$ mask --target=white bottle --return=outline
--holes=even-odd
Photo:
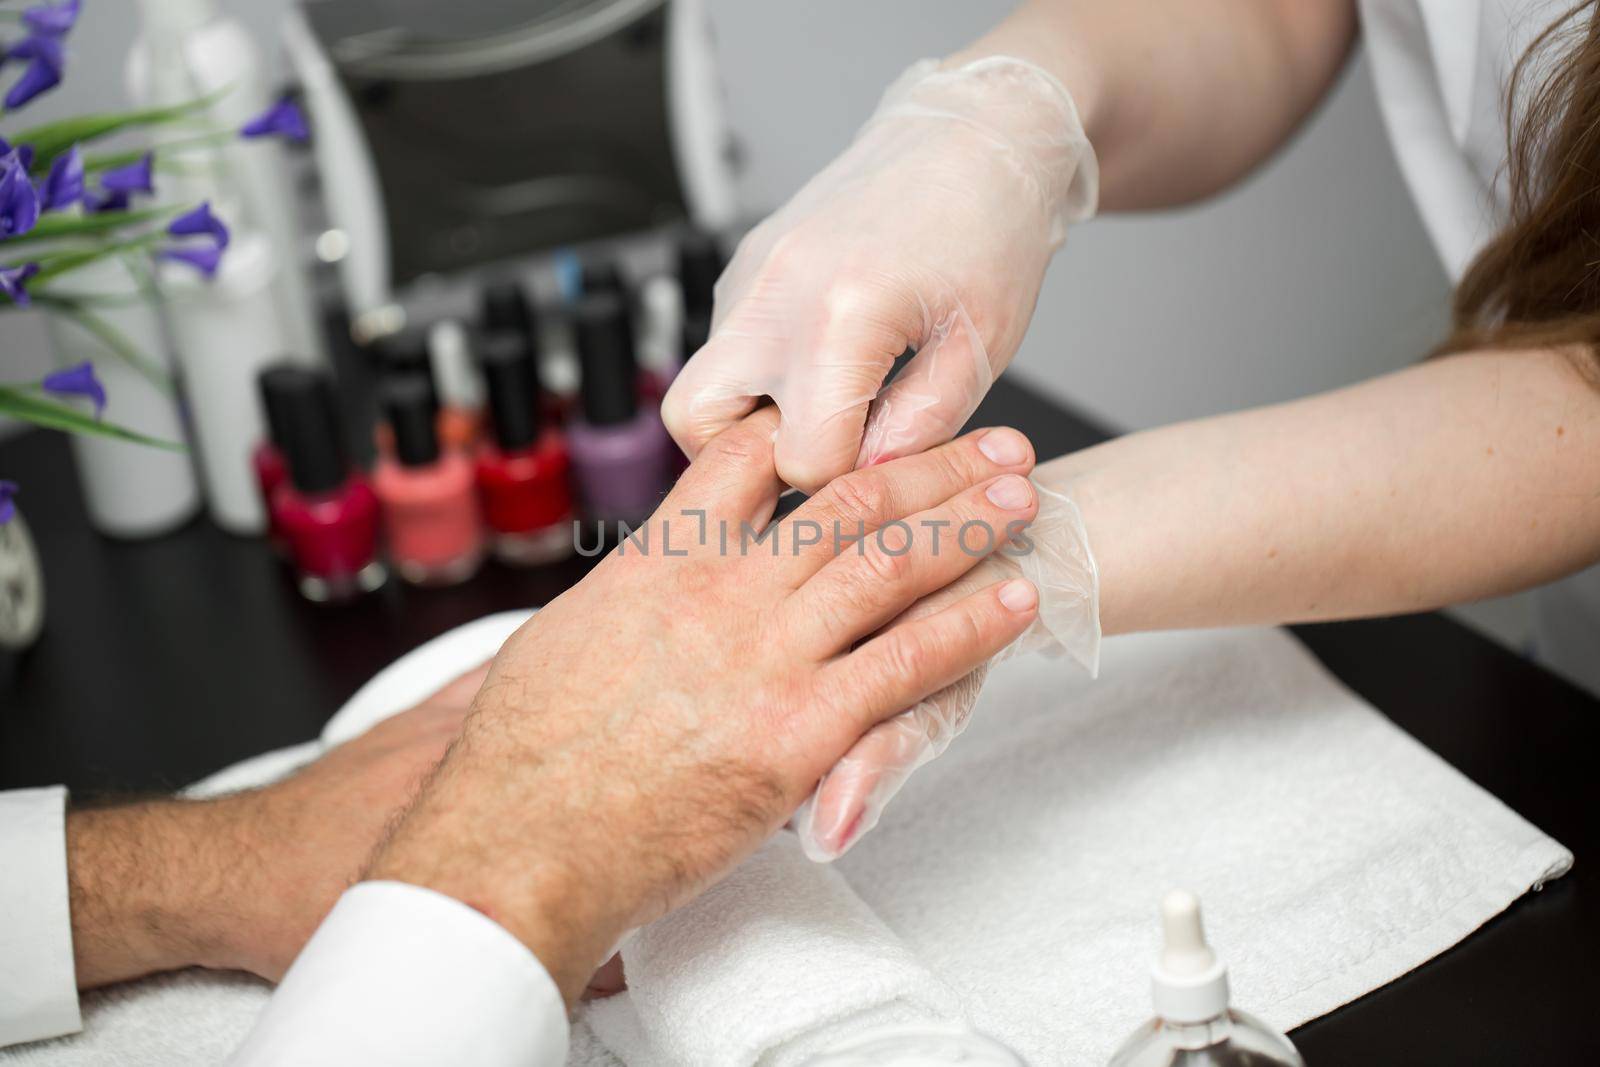
[[[142,373],[82,326],[55,312],[45,316],[57,365],[63,368],[90,360],[107,394],[104,420],[160,440],[183,442],[185,435],[164,332],[153,294],[143,291],[128,266],[116,257],[105,257],[52,280],[51,291],[55,296],[86,299],[91,312],[117,331],[150,363],[150,373]],[[189,454],[97,436],[73,434],[71,441],[91,523],[104,534],[128,538],[154,537],[187,523],[200,507],[199,491]]]
[[[1152,994],[1156,1015],[1126,1041],[1109,1062],[1112,1067],[1304,1067],[1304,1061],[1286,1038],[1252,1016],[1230,1007],[1227,969],[1205,941],[1198,898],[1184,890],[1172,890],[1161,904],[1165,947],[1152,971]]]
[[[327,359],[322,331],[299,252],[301,237],[289,167],[282,145],[272,139],[243,140],[236,131],[275,103],[264,76],[259,51],[243,25],[219,13],[215,0],[140,0],[142,26],[127,59],[126,82],[130,98],[139,106],[165,106],[227,89],[205,112],[206,126],[220,126],[230,138],[215,151],[227,167],[227,181],[243,204],[228,215],[230,223],[241,217],[268,235],[278,267],[271,287],[292,352],[321,363]],[[211,195],[200,179],[199,198]],[[163,192],[172,187],[172,177],[163,178]],[[182,153],[185,160],[210,152]]]
[[[684,317],[684,304],[682,288],[676,278],[667,274],[658,274],[648,279],[641,287],[639,297],[640,322],[638,348],[640,366],[656,374],[663,385],[671,384],[683,361],[682,345]]]
[[[276,263],[265,235],[248,231],[235,237],[223,255],[215,278],[206,281],[184,263],[163,263],[159,283],[167,302],[167,315],[182,371],[208,509],[215,523],[231,533],[247,535],[266,531],[266,513],[252,465],[252,452],[267,434],[256,386],[259,371],[287,354],[270,291]]]

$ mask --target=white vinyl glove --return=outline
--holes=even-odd
[[[775,456],[779,476],[808,493],[851,468],[921,451],[953,437],[1013,356],[1028,325],[1049,259],[1065,238],[1068,225],[1093,215],[1098,197],[1098,167],[1071,97],[1053,75],[1019,58],[991,57],[944,71],[931,59],[914,64],[891,87],[849,148],[743,239],[717,286],[711,339],[680,372],[662,405],[666,425],[691,458],[704,443],[769,395],[782,411]],[[879,392],[891,364],[909,347],[918,352],[891,386]]]
[[[1040,468],[1033,475],[1040,502],[1038,515],[1026,532],[1026,544],[996,552],[955,583],[906,612],[907,619],[932,613],[968,592],[1008,577],[1030,578],[1040,593],[1039,615],[1029,630],[988,664],[868,732],[830,770],[791,820],[808,857],[821,863],[836,859],[876,825],[884,809],[917,768],[939,756],[965,728],[991,665],[1015,655],[1041,651],[1048,655],[1066,653],[1093,677],[1098,673],[1100,641],[1098,573],[1081,514],[1067,486],[1049,487],[1049,468]]]

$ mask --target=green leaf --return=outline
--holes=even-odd
[[[91,215],[48,214],[41,217],[33,229],[24,234],[6,239],[0,246],[1,251],[25,244],[76,237],[96,236],[113,232],[124,227],[138,226],[156,220],[165,220],[177,214],[177,208],[151,208],[131,211],[108,212]]]
[[[167,123],[205,110],[231,90],[231,85],[189,101],[174,105],[70,117],[24,130],[9,139],[13,144],[25,143],[34,147],[35,157],[32,170],[41,171],[72,146],[129,129]]]
[[[147,152],[153,152],[157,158],[158,166],[166,153],[204,147],[216,147],[231,141],[235,135],[230,131],[214,131],[152,145],[148,148],[141,148],[118,152],[89,154],[84,157],[85,173],[92,173],[137,162]]]
[[[96,419],[68,406],[25,391],[26,387],[0,385],[0,414],[16,418],[46,428],[102,436],[174,451],[186,451],[184,444],[150,437],[117,425]]]

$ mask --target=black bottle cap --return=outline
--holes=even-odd
[[[273,426],[274,439],[285,458],[292,484],[303,494],[316,494],[328,492],[342,485],[349,474],[349,464],[340,427],[332,378],[325,373],[300,364],[278,363],[261,371],[258,383]]]
[[[715,237],[702,231],[690,230],[683,235],[678,246],[678,273],[687,312],[690,316],[702,316],[709,320],[712,311],[715,284],[725,265]]]
[[[599,293],[581,299],[574,310],[576,337],[581,366],[581,394],[585,419],[592,425],[612,425],[632,421],[638,410],[636,356],[626,303],[619,294]]]
[[[426,331],[417,327],[409,327],[396,333],[385,336],[374,342],[382,370],[387,373],[402,373],[428,370],[429,356]]]
[[[586,263],[582,268],[580,290],[581,295],[607,293],[626,294],[626,288],[617,265],[610,261]]]
[[[265,416],[268,438],[281,451],[286,436],[290,432],[287,428],[291,420],[289,412],[293,402],[288,398],[289,394],[276,384],[276,370],[303,366],[296,361],[285,358],[268,365],[258,374],[257,385]]]
[[[682,350],[686,360],[693,357],[709,340],[711,325],[711,317],[709,313],[695,312],[687,312],[683,324]]]
[[[536,335],[536,318],[532,307],[520,283],[511,277],[487,284],[482,293],[482,326],[486,333],[510,332],[520,334],[531,346]]]
[[[408,467],[426,466],[438,461],[440,449],[437,431],[435,397],[431,382],[420,375],[407,374],[392,377],[385,382],[383,389],[383,407],[393,431],[396,456],[402,465]]]
[[[511,451],[527,447],[537,440],[540,430],[540,400],[535,367],[531,352],[521,336],[509,332],[490,333],[481,345],[481,364],[488,395],[488,408],[496,442],[503,451]]]

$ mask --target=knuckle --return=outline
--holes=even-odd
[[[845,520],[874,523],[885,515],[892,500],[892,493],[885,479],[875,470],[869,469],[849,473],[833,480],[824,491],[826,508]]]
[[[888,677],[912,682],[925,677],[938,660],[938,648],[923,627],[908,627],[894,631],[895,637],[888,644],[885,650]]]
[[[874,542],[859,556],[860,566],[865,576],[875,584],[896,587],[902,585],[912,576],[914,566],[911,551],[897,553],[885,550],[882,546]]]
[[[883,317],[878,298],[870,289],[852,281],[840,281],[829,285],[823,292],[819,301],[823,321],[828,327],[845,326],[856,328],[862,321],[874,321]]]

